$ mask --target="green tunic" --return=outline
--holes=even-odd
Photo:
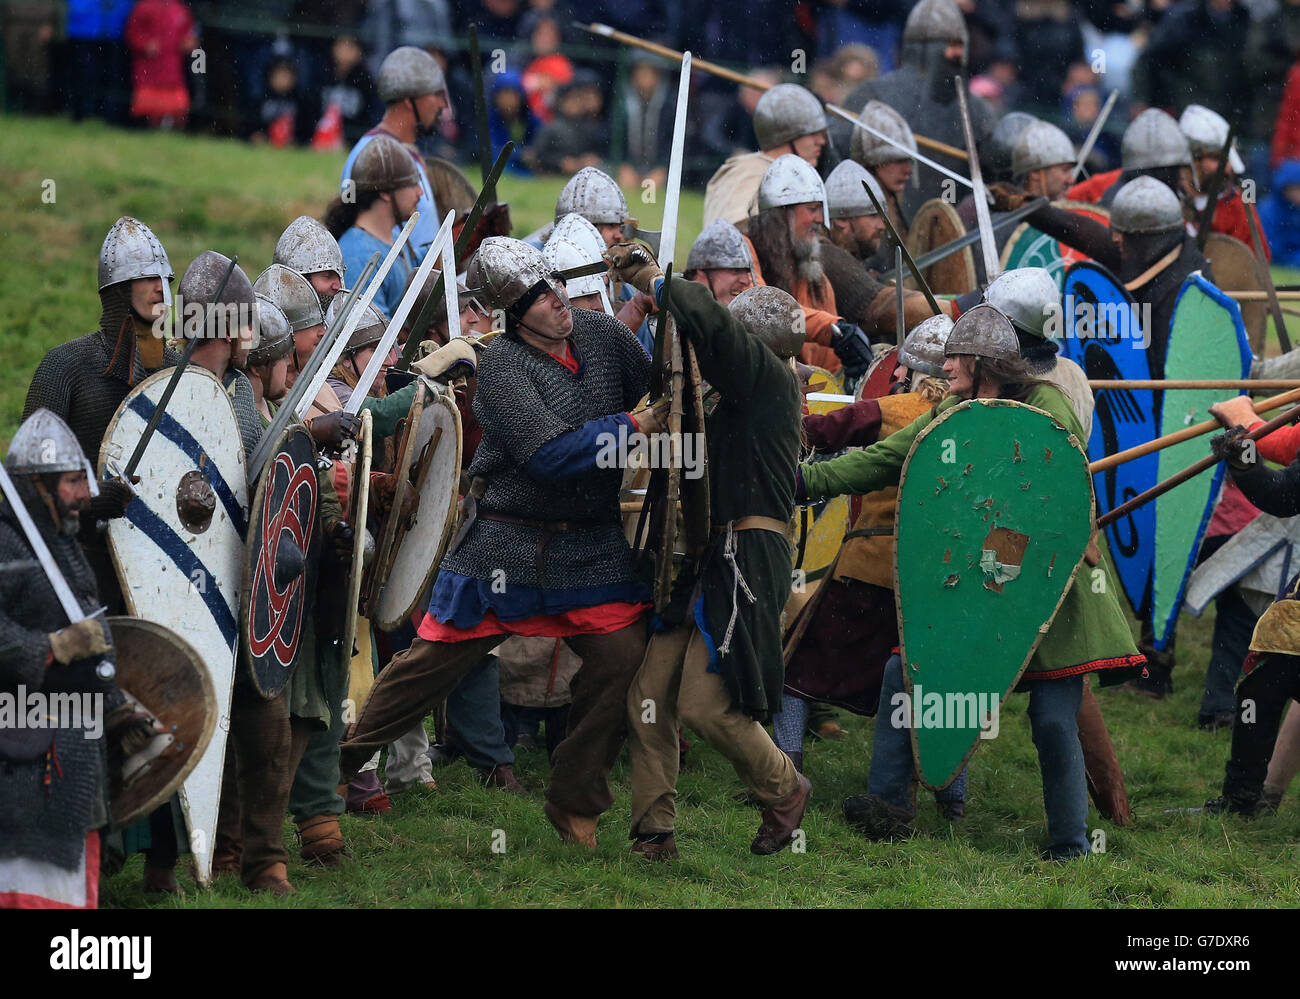
[[[794,510],[794,472],[800,448],[801,397],[792,369],[717,303],[704,285],[679,279],[670,285],[670,310],[696,351],[701,374],[722,397],[706,421],[712,523],[718,526],[748,516],[764,516],[787,524]],[[762,722],[781,710],[783,673],[781,612],[791,592],[792,552],[787,537],[768,530],[734,531],[736,568],[755,599],[751,604],[725,555],[726,531],[714,534],[700,561],[700,599],[695,608],[696,621],[710,644],[710,670],[722,673],[736,707]],[[736,611],[727,653],[720,653],[735,607]]]
[[[1104,670],[1102,683],[1109,685],[1132,677],[1145,660],[1137,651],[1131,630],[1118,600],[1119,590],[1104,560],[1095,568],[1082,564],[1051,625],[1026,669],[1026,679],[1046,679]],[[897,483],[915,438],[937,415],[962,401],[950,396],[902,430],[869,447],[826,462],[800,466],[809,498],[847,494],[866,494]],[[1076,414],[1067,397],[1055,385],[1041,384],[1032,388],[1024,402],[1050,414],[1080,440],[1085,440]]]
[[[372,416],[372,440],[379,442],[395,433],[398,422],[408,415],[413,400],[418,379],[415,379],[398,391],[382,398],[368,395],[361,405],[358,411],[369,411]]]

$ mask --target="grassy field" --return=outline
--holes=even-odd
[[[1194,722],[1208,651],[1211,617],[1183,622],[1174,697],[1157,704],[1117,690],[1100,694],[1134,803],[1136,823],[1120,830],[1091,815],[1090,826],[1104,834],[1105,852],[1066,866],[1039,861],[1046,834],[1038,769],[1021,696],[1005,706],[1000,737],[981,748],[971,766],[967,820],[950,828],[923,795],[917,838],[897,846],[866,843],[840,817],[840,799],[865,790],[872,722],[847,716],[848,740],[810,745],[805,767],[816,789],[805,823],[807,852],[758,859],[747,852],[759,813],[731,800],[739,785],[721,756],[697,743],[679,782],[679,863],[651,869],[627,854],[628,801],[625,763],[615,771],[616,803],[602,825],[599,851],[589,855],[559,843],[540,809],[548,769],[543,751],[520,752],[517,773],[533,793],[527,799],[484,790],[464,763],[438,771],[439,791],[402,794],[386,817],[342,819],[353,860],[339,871],[306,870],[294,860],[289,873],[300,893],[290,901],[251,897],[229,878],[200,893],[187,881],[185,898],[160,904],[192,907],[559,906],[683,907],[982,906],[1281,907],[1300,903],[1300,808],[1289,798],[1277,817],[1255,821],[1169,814],[1165,810],[1198,805],[1219,791],[1229,735],[1199,732]],[[0,376],[0,451],[16,426],[30,373],[49,346],[92,329],[99,311],[94,281],[98,245],[111,222],[123,213],[139,216],[160,233],[179,276],[191,258],[207,247],[238,253],[251,277],[264,268],[281,227],[299,213],[319,214],[331,195],[340,160],[335,156],[254,148],[230,142],[113,131],[97,126],[0,116],[0,160],[14,205],[1,222],[6,277],[0,295],[0,329],[8,362]],[[560,183],[554,179],[503,183],[518,232],[527,232],[549,218]],[[102,888],[107,906],[143,906],[138,855]],[[680,257],[699,228],[701,199],[685,196]],[[647,227],[657,226],[659,209],[628,198]],[[53,202],[41,199],[46,180],[54,181]]]

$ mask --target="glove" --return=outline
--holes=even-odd
[[[112,479],[98,483],[99,495],[90,500],[90,516],[96,521],[115,519],[125,516],[127,507],[135,495],[126,482],[120,479]],[[133,476],[133,481],[138,483],[139,477]]]
[[[360,429],[361,422],[358,416],[341,411],[334,411],[307,421],[307,427],[314,441],[320,445],[333,448],[341,447],[345,440],[353,440]]]
[[[619,281],[630,284],[639,291],[653,295],[654,279],[662,277],[663,273],[646,247],[637,243],[618,243],[608,249],[604,259],[610,264],[610,275],[612,280]]]
[[[132,756],[144,749],[157,734],[164,734],[150,715],[139,710],[136,705],[128,701],[109,712],[105,720],[105,729],[110,745],[114,745],[123,758]]]
[[[336,556],[345,563],[350,563],[352,558],[354,538],[353,528],[345,520],[340,520],[329,529],[328,535],[333,545]]]
[[[1211,449],[1216,458],[1226,462],[1234,471],[1248,471],[1254,467],[1258,456],[1255,442],[1247,438],[1248,431],[1243,427],[1236,425],[1223,434],[1217,435],[1211,439]]]
[[[987,186],[994,210],[1001,212],[1013,211],[1021,207],[1034,197],[1014,185],[1004,182],[994,182]]]
[[[666,429],[670,406],[670,400],[665,396],[652,405],[631,413],[632,417],[641,433],[648,435],[661,432]]]
[[[873,358],[870,342],[863,331],[857,325],[847,322],[842,322],[834,325],[829,344],[831,348],[841,360],[847,376],[851,378],[858,378],[865,374]]]
[[[454,338],[445,345],[439,347],[412,364],[412,369],[436,381],[445,382],[461,376],[471,377],[476,373],[477,355],[472,345],[463,338]]]
[[[106,624],[99,619],[89,618],[70,624],[64,628],[48,635],[53,657],[57,662],[66,665],[78,660],[108,653],[111,648],[110,635]]]

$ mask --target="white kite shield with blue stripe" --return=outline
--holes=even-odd
[[[135,472],[141,478],[124,517],[109,521],[108,542],[129,613],[177,631],[195,648],[212,678],[219,720],[207,749],[182,786],[179,796],[189,831],[197,878],[202,885],[210,878],[239,633],[239,614],[249,502],[245,456],[234,408],[221,383],[209,371],[190,366],[184,372]],[[101,450],[99,472],[102,480],[107,465],[125,466],[173,372],[166,368],[144,380],[125,399],[107,428]]]

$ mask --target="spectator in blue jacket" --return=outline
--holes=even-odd
[[[1292,267],[1300,267],[1300,160],[1287,160],[1280,164],[1274,174],[1271,191],[1259,204],[1258,210],[1263,229],[1272,252],[1273,264]]]

